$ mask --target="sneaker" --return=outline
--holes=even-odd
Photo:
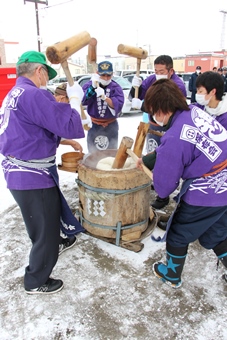
[[[26,293],[29,294],[46,294],[46,295],[55,293],[61,291],[63,287],[63,281],[59,279],[55,279],[49,278],[45,284],[37,288],[31,289],[25,289]]]
[[[167,267],[166,266],[164,263],[160,262],[155,262],[157,263],[154,263],[152,268],[154,275],[158,278],[163,282],[167,284],[173,288],[178,288],[182,285],[182,281],[174,282],[170,282],[172,281],[167,280],[167,278],[163,276],[163,275],[158,269],[159,266],[163,266]]]
[[[223,274],[222,276],[222,280],[223,278],[227,283],[227,274]]]
[[[155,201],[151,204],[152,207],[158,210],[158,209],[162,209],[163,208],[167,205],[169,204],[169,196],[165,198],[161,198],[158,196],[157,196]]]
[[[62,242],[63,243],[59,244],[59,255],[61,255],[64,251],[69,249],[74,246],[77,240],[75,236],[74,236],[70,238],[61,238]]]

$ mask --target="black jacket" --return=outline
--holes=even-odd
[[[196,86],[196,81],[199,74],[200,76],[201,72],[198,74],[196,73],[198,72],[194,72],[191,76],[191,78],[189,80],[189,91],[194,92],[196,92],[197,91]]]

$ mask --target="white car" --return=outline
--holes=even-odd
[[[132,105],[130,99],[129,101],[128,97],[131,87],[131,83],[126,79],[122,77],[118,76],[113,76],[112,79],[120,85],[124,93],[125,100],[124,103],[121,113],[120,112],[119,117],[124,116],[122,115],[130,113],[134,114],[137,113],[141,113],[142,115],[142,110],[132,109]],[[78,80],[78,82],[82,88],[83,86],[83,85],[91,79],[91,75],[87,75],[82,77]]]

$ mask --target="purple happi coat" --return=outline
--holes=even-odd
[[[139,99],[143,100],[145,97],[145,95],[150,86],[156,81],[156,76],[157,75],[153,74],[144,80],[143,81],[139,89]],[[186,89],[184,84],[181,78],[174,72],[170,79],[176,84],[186,98]]]
[[[55,182],[47,169],[35,169],[26,167],[12,163],[7,157],[10,156],[17,159],[25,161],[54,158],[60,141],[60,137],[67,138],[84,138],[84,133],[79,112],[71,108],[69,104],[57,103],[54,97],[48,91],[37,88],[33,82],[27,78],[23,77],[19,77],[15,85],[4,100],[0,113],[0,152],[7,158],[2,161],[2,166],[8,189],[23,190],[49,188],[55,186]]]
[[[110,119],[117,118],[119,113],[120,113],[124,104],[124,94],[122,89],[120,85],[115,82],[116,81],[111,80],[110,84],[104,87],[105,95],[111,99],[113,103],[114,109],[112,109],[108,106],[107,102],[102,100],[101,98],[97,98],[96,93],[89,97],[86,96],[86,93],[89,87],[91,87],[92,82],[90,81],[86,83],[83,87],[84,92],[85,94],[83,100],[83,105],[87,105],[87,110],[90,116],[97,119],[103,119],[107,120]]]
[[[220,169],[221,163],[227,161],[227,131],[217,120],[196,106],[190,105],[190,111],[177,111],[174,115],[171,126],[162,138],[160,146],[156,149],[157,155],[156,161],[153,172],[153,177],[155,190],[160,197],[166,197],[172,193],[178,186],[181,178],[182,180],[194,178],[187,191],[182,197],[182,200],[191,205],[200,206],[223,206],[227,205],[227,169],[225,166],[220,172],[203,177],[204,174],[210,173]]]

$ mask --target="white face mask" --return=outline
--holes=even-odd
[[[46,85],[40,85],[40,87],[38,88],[45,90],[47,90],[47,84],[48,82],[45,75],[44,71],[42,70],[46,83]]]
[[[155,114],[154,113],[153,117],[152,117],[155,122],[160,126],[164,126],[165,115],[162,122],[158,121]]]
[[[197,94],[196,92],[195,98],[197,103],[201,105],[206,105],[204,106],[208,105],[209,102],[211,98],[210,98],[206,100],[205,97],[207,95],[203,94]]]
[[[112,79],[106,80],[100,78],[100,83],[104,86],[106,86],[110,84],[111,80]]]
[[[168,74],[157,74],[155,75],[156,79],[156,80],[163,79],[168,79]]]
[[[45,90],[47,90],[47,86],[42,86],[42,85],[38,88]]]

